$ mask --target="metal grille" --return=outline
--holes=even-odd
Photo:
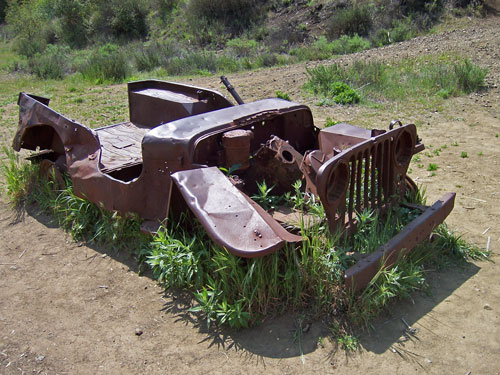
[[[329,221],[331,230],[335,231],[340,226],[351,230],[355,229],[356,215],[366,209],[374,210],[381,209],[394,202],[404,191],[403,186],[404,180],[416,139],[416,129],[412,126],[407,125],[370,138],[342,152],[328,160],[321,169],[318,178],[318,193],[324,205]],[[343,194],[338,193],[338,183],[342,168],[346,169],[345,174],[346,179]],[[405,138],[412,141],[404,143],[398,141],[403,131],[411,135]],[[333,188],[336,194],[331,193]],[[403,151],[405,147],[410,149]]]
[[[385,203],[393,196],[395,188],[392,182],[392,162],[391,143],[388,139],[365,149],[358,151],[352,154],[349,159],[349,169],[350,175],[346,198],[347,220],[350,226],[352,225],[357,212],[359,213],[366,209],[375,209],[380,207]]]

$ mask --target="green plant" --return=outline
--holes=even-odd
[[[357,61],[347,67],[334,64],[327,66],[320,66],[307,70],[309,78],[304,87],[308,91],[328,97],[332,86],[337,82],[344,82],[356,90],[363,92],[363,96],[378,101],[385,99],[399,100],[426,95],[431,96],[438,95],[439,90],[445,90],[452,96],[464,95],[471,90],[479,90],[484,83],[482,75],[485,71],[478,67],[473,68],[468,60],[446,55],[439,55],[420,59],[416,61],[407,59],[397,63],[389,64],[380,61],[370,62]],[[468,66],[467,70],[481,73],[467,75],[456,67]],[[469,77],[476,76],[477,80]]]
[[[261,258],[244,259],[236,256],[212,242],[199,222],[189,212],[171,218],[153,237],[138,236],[140,221],[136,216],[123,216],[105,210],[75,195],[68,178],[64,189],[55,189],[53,182],[38,178],[38,168],[20,160],[11,150],[7,162],[2,164],[2,170],[6,178],[8,195],[11,201],[35,201],[39,209],[48,213],[77,240],[96,242],[127,249],[135,253],[142,264],[150,266],[154,275],[165,288],[180,288],[190,291],[197,303],[189,312],[205,319],[207,324],[225,324],[235,328],[247,327],[255,323],[262,316],[283,312],[287,309],[310,309],[316,314],[328,315],[334,311],[345,311],[345,318],[352,322],[365,324],[395,299],[408,297],[412,291],[425,288],[423,262],[442,264],[443,254],[448,259],[482,259],[488,255],[484,250],[468,245],[465,241],[442,226],[438,228],[436,240],[412,251],[408,257],[400,259],[393,268],[380,270],[367,288],[360,294],[346,296],[342,289],[344,271],[354,263],[352,252],[371,252],[396,233],[416,216],[414,211],[404,207],[395,207],[382,215],[367,210],[358,214],[359,230],[355,236],[344,236],[340,233],[331,234],[325,222],[325,214],[321,204],[311,195],[304,193],[301,180],[293,184],[293,190],[281,196],[271,196],[272,189],[264,183],[258,184],[259,196],[254,198],[270,208],[278,202],[319,217],[318,221],[306,227],[301,219],[300,229],[304,240],[299,244],[286,244],[280,251]],[[341,334],[339,344],[347,350],[354,350],[358,346],[357,339],[339,326],[335,330],[335,336]],[[301,347],[305,315],[300,315],[294,337]],[[406,196],[410,203],[425,204],[424,190],[418,194]]]
[[[209,33],[216,28],[220,31],[224,30],[233,36],[239,35],[244,31],[250,28],[251,25],[259,23],[262,19],[264,14],[263,8],[265,4],[261,1],[257,0],[191,0],[188,4],[186,12],[191,29],[198,35],[201,33]],[[209,39],[205,39],[205,43],[210,42]]]
[[[232,52],[232,53],[238,57],[249,57],[255,55],[257,52],[258,46],[258,42],[252,39],[233,38],[227,41],[226,45]]]
[[[427,169],[429,171],[436,171],[438,169],[438,165],[435,163],[429,163]]]
[[[280,90],[279,90],[275,92],[277,98],[283,99],[289,101],[291,101],[291,99],[288,93],[283,92]]]
[[[467,94],[477,91],[484,86],[484,80],[486,76],[488,71],[486,68],[482,68],[472,63],[467,59],[456,62],[453,66],[454,71],[457,81],[457,85],[459,89],[463,92]]]
[[[68,55],[70,54],[70,50],[68,47],[49,44],[46,49],[42,54],[37,53],[28,60],[28,64],[30,72],[43,79],[61,79],[66,75],[68,68]]]
[[[338,336],[337,342],[343,350],[348,351],[354,351],[358,350],[359,346],[359,341],[357,337],[352,335],[348,335],[346,334],[339,337]]]
[[[26,200],[37,181],[38,169],[36,165],[29,164],[21,161],[19,155],[12,150],[8,149],[4,146],[2,150],[6,158],[0,162],[1,169],[6,181],[6,192],[10,202],[15,207],[19,206]]]
[[[463,151],[462,151],[460,156],[462,157],[460,158],[467,158],[468,156],[467,152]]]
[[[119,46],[112,44],[106,44],[93,52],[81,68],[82,75],[87,79],[91,80],[97,83],[112,82],[120,82],[130,75],[131,71],[131,66],[126,56]]]
[[[369,6],[365,5],[358,5],[360,6],[349,7],[337,10],[329,20],[327,35],[332,39],[337,38],[345,34],[350,35],[358,34],[361,35],[367,35],[372,25],[372,18]]]
[[[324,127],[326,128],[332,126],[333,126],[341,122],[342,121],[336,121],[331,118],[327,117],[326,120]]]

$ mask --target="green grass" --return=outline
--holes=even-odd
[[[355,263],[353,253],[370,253],[393,236],[407,223],[415,217],[415,212],[403,207],[396,207],[383,216],[367,211],[358,214],[359,228],[355,235],[347,237],[328,232],[323,207],[311,197],[307,199],[301,191],[300,181],[294,185],[294,191],[279,197],[271,195],[272,189],[261,183],[259,196],[254,198],[269,206],[284,202],[318,216],[324,220],[309,228],[301,227],[304,240],[298,247],[288,243],[282,250],[261,258],[245,259],[235,256],[212,242],[199,222],[189,212],[170,220],[153,238],[139,235],[140,220],[134,216],[122,217],[74,195],[69,178],[65,189],[57,190],[52,182],[38,178],[37,167],[21,161],[9,150],[7,161],[1,164],[7,183],[7,195],[14,204],[35,204],[40,211],[48,213],[78,241],[105,243],[109,247],[124,248],[135,254],[141,263],[151,268],[156,279],[166,288],[178,288],[190,291],[196,303],[189,312],[206,321],[207,325],[226,324],[234,328],[243,328],[255,324],[263,317],[281,313],[289,309],[309,311],[312,316],[330,317],[339,345],[346,350],[356,350],[357,338],[348,334],[351,324],[365,325],[395,300],[408,297],[411,293],[426,288],[424,275],[426,262],[442,264],[470,258],[481,259],[488,255],[485,251],[470,245],[441,225],[437,231],[437,240],[430,244],[424,243],[410,256],[400,260],[395,267],[381,271],[361,294],[347,295],[343,287],[343,271]],[[422,191],[419,196],[412,197],[410,201],[424,203]],[[300,332],[296,339],[301,346]],[[338,311],[345,312],[338,317]]]
[[[328,66],[320,66],[307,70],[309,78],[304,87],[307,91],[325,98],[333,98],[332,86],[340,82],[347,84],[360,93],[361,99],[367,102],[401,101],[409,99],[444,98],[443,91],[447,93],[446,97],[458,96],[481,90],[484,86],[484,80],[487,70],[475,65],[468,60],[450,55],[428,56],[416,59],[404,59],[398,62],[390,63],[375,61],[370,62],[358,61],[347,67],[336,64]]]
[[[436,171],[438,169],[438,165],[435,163],[429,163],[427,169],[427,171]]]

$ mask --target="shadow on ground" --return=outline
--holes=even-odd
[[[373,329],[361,334],[360,339],[360,343],[365,350],[379,354],[385,352],[395,344],[400,344],[403,346],[406,341],[419,340],[418,332],[427,330],[433,333],[432,330],[418,322],[422,317],[427,315],[438,305],[444,301],[457,289],[481,269],[473,263],[465,263],[454,268],[443,271],[431,272],[427,278],[430,287],[428,295],[421,292],[414,294],[411,299],[403,300],[393,304],[390,308],[390,315],[386,314],[380,317],[373,322]],[[416,328],[416,332],[412,334],[406,323],[412,328]],[[437,323],[446,325],[446,322],[437,322]],[[405,353],[397,353],[403,356]]]

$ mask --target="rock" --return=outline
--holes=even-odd
[[[40,362],[44,360],[45,358],[45,356],[44,355],[40,355],[36,357],[36,360]]]
[[[143,330],[139,328],[136,328],[135,331],[135,335],[140,336],[143,334]]]
[[[486,310],[492,310],[491,306],[488,304],[486,304],[482,307]]]

